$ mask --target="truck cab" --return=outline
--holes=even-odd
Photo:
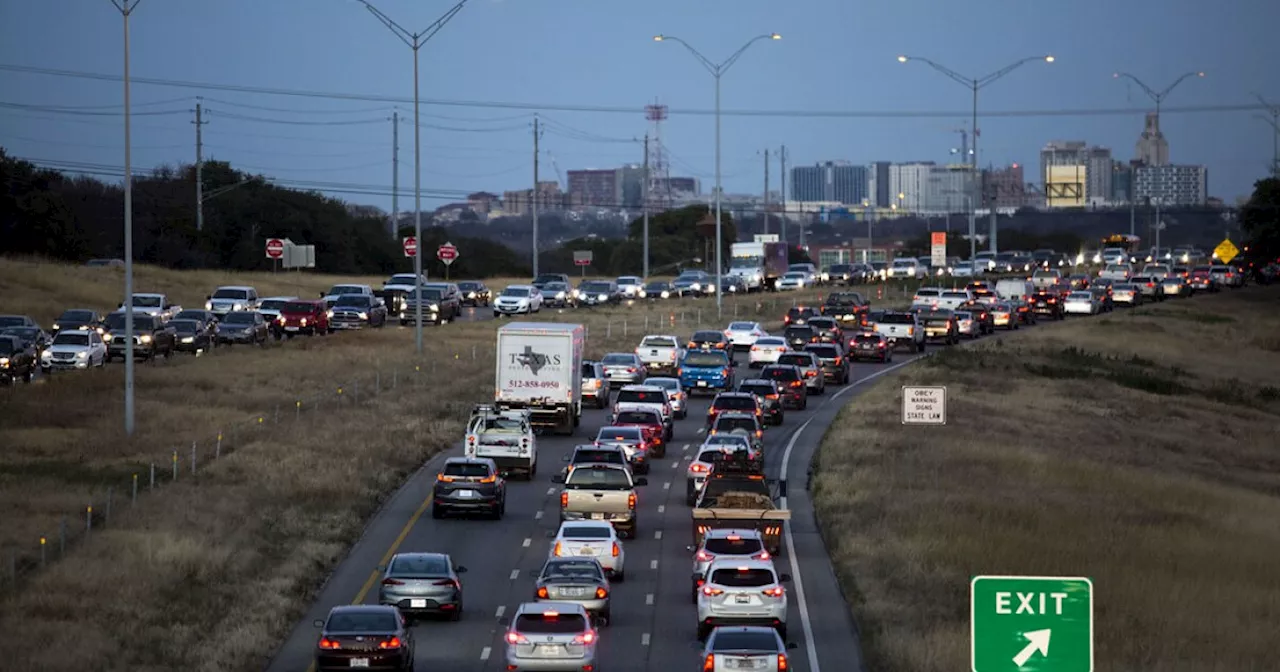
[[[524,409],[500,410],[489,404],[480,404],[473,408],[466,432],[464,454],[470,458],[490,459],[505,473],[521,473],[526,480],[532,480],[537,470],[537,443],[528,411]]]

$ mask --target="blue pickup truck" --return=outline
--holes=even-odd
[[[733,369],[735,364],[725,351],[709,350],[707,351],[688,351],[679,362],[678,375],[681,384],[691,395],[700,391],[732,391],[734,387],[734,376]]]

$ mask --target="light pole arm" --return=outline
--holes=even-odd
[[[417,50],[443,28],[453,17],[457,15],[469,0],[462,0],[455,5],[434,22],[422,31],[416,33],[410,32],[374,6],[367,0],[357,0],[376,18],[386,26],[402,41],[412,49]]]
[[[1133,75],[1125,72],[1115,73],[1114,77],[1120,79],[1126,79],[1131,81],[1137,85],[1155,102],[1160,102],[1162,96],[1155,91],[1140,79]]]
[[[204,196],[201,200],[201,204],[211,199],[236,189],[249,183],[258,181],[261,178],[255,177],[251,177],[240,181],[231,185],[225,186],[207,193]]]
[[[671,41],[679,43],[689,51],[704,67],[714,77],[718,78],[728,70],[747,50],[751,46],[760,40],[778,39],[777,34],[763,34],[753,38],[722,62],[717,64],[709,59],[683,39],[675,36],[661,35],[655,37],[655,41]]]
[[[1174,81],[1159,94],[1159,98],[1162,100],[1168,95],[1180,84],[1188,78],[1199,76],[1203,76],[1203,73],[1197,72],[1189,72],[1182,75]]]
[[[977,88],[982,88],[1000,79],[1028,63],[1036,61],[1050,61],[1051,57],[1047,56],[1033,56],[1024,58],[988,75],[975,80],[975,84]]]
[[[1266,107],[1269,114],[1273,116],[1280,116],[1280,105],[1274,105],[1268,101],[1260,94],[1255,92],[1253,95],[1262,105]]]
[[[911,60],[917,60],[922,62],[939,72],[959,83],[967,87],[973,88],[977,86],[977,80],[966,76],[939,63],[930,59],[916,56],[899,57],[899,60],[904,63]]]
[[[1280,123],[1278,123],[1272,118],[1262,114],[1256,114],[1255,117],[1263,121],[1273,128],[1276,133],[1280,134]]]
[[[128,16],[140,4],[141,0],[111,0],[112,3],[123,15]]]
[[[755,43],[764,40],[776,39],[773,34],[758,35],[747,42],[716,68],[721,75],[725,72]]]

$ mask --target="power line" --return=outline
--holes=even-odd
[[[123,149],[123,145],[109,145],[41,139],[17,135],[7,135],[7,139],[40,144],[44,144],[82,148],[119,150]],[[190,149],[188,144],[172,144],[170,145],[157,145],[145,146],[133,145],[132,149],[145,151],[150,150]],[[0,145],[4,145],[1,140]]]
[[[268,95],[410,104],[408,98],[379,95],[313,91],[152,78],[130,77],[133,84],[180,88],[227,91]],[[914,118],[954,118],[968,115],[970,111],[875,111],[726,109],[719,112],[723,116],[813,118],[870,118],[891,119]],[[541,104],[521,102],[422,99],[421,104],[448,107],[456,107],[621,114],[639,114],[643,106],[618,106],[555,104]],[[1049,117],[1130,116],[1146,114],[1147,108],[1086,108],[1076,109],[984,111],[984,117]],[[118,75],[7,64],[0,64],[0,70],[50,76],[117,82],[123,79]],[[1167,107],[1162,109],[1162,114],[1247,112],[1264,111],[1268,108],[1260,103]],[[716,114],[715,110],[688,108],[670,108],[670,114],[708,116]]]
[[[232,112],[225,112],[210,108],[209,113],[215,118],[223,118],[256,123],[266,123],[301,126],[344,126],[382,124],[389,120],[382,118],[359,119],[353,120],[336,120],[314,121],[291,119],[272,119],[239,114]]]
[[[123,112],[113,112],[82,110],[4,102],[0,102],[0,108],[51,113],[78,116],[112,116],[116,117],[123,116]],[[137,111],[130,113],[134,116],[161,116],[181,114],[189,114],[189,110],[152,111]]]
[[[123,110],[124,106],[120,104],[106,105],[71,105],[49,104],[38,104],[34,107],[50,108],[70,111],[79,110],[101,110],[116,109]],[[187,97],[168,99],[158,101],[140,102],[132,102],[131,107],[144,107],[180,103],[190,104],[198,98],[194,96],[187,96]]]

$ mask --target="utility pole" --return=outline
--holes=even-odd
[[[768,234],[769,230],[769,166],[770,160],[768,147],[764,151],[764,185],[763,208],[763,221],[762,234]]]
[[[203,181],[202,177],[203,159],[202,126],[206,123],[202,117],[202,103],[198,102],[195,109],[195,119],[194,123],[196,130],[195,186],[196,190],[196,225],[197,231],[202,231],[204,219],[203,206],[204,199],[203,192]]]
[[[779,153],[780,165],[780,175],[782,195],[782,220],[780,226],[780,241],[786,243],[788,239],[787,237],[788,219],[788,198],[786,190],[786,182],[787,178],[786,167],[786,149],[784,144],[780,149]]]
[[[393,241],[397,239],[399,235],[399,212],[398,207],[399,173],[398,132],[399,120],[398,115],[398,111],[393,111],[392,121],[393,123],[393,157],[392,155],[393,173],[392,214],[391,218],[390,235]]]
[[[643,173],[642,177],[644,186],[642,199],[643,217],[643,253],[642,278],[647,282],[649,275],[650,262],[649,237],[649,210],[650,188],[649,163],[649,135],[645,134],[644,142]]]
[[[533,125],[533,195],[531,206],[533,250],[533,274],[536,279],[539,273],[538,212],[539,190],[538,186],[539,178],[539,119],[535,113]]]
[[[982,176],[981,183],[983,201],[987,203],[989,210],[990,242],[989,250],[993,253],[998,253],[998,223],[996,207],[996,197],[994,193],[988,195],[987,191],[988,187],[987,182],[984,175],[980,172]],[[991,186],[991,191],[995,191],[994,182]]]

